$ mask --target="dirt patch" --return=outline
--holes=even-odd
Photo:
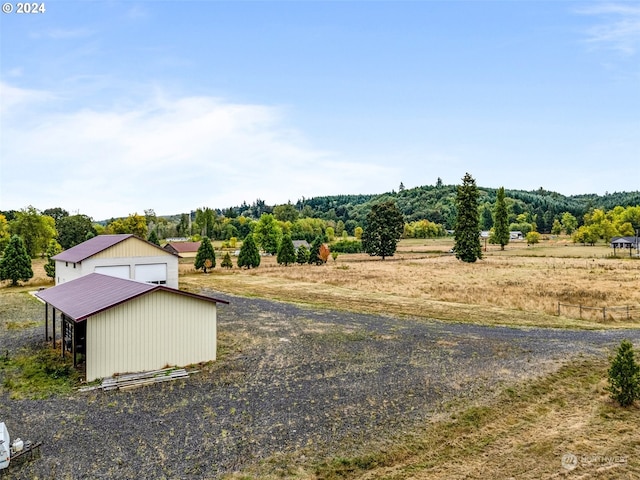
[[[189,378],[128,392],[96,392],[38,400],[11,400],[6,392],[0,398],[2,417],[13,435],[43,442],[41,459],[8,470],[5,478],[139,478],[143,471],[146,478],[215,478],[230,472],[241,471],[281,455],[294,471],[298,463],[361,451],[424,425],[457,401],[491,395],[500,385],[552,371],[563,361],[578,354],[602,356],[624,337],[639,340],[640,334],[634,331],[604,332],[486,327],[301,308],[290,304],[224,296],[218,292],[204,292],[232,302],[219,308],[219,329],[223,359],[202,367],[202,372]],[[38,342],[42,332],[33,327],[2,337],[2,347],[12,349],[14,343]]]

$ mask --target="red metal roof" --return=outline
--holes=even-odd
[[[139,238],[132,234],[116,234],[112,235],[99,235],[60,253],[52,257],[52,259],[61,261],[78,263],[123,241],[129,238],[133,237],[157,248],[166,253],[167,251],[152,243]]]
[[[182,253],[197,252],[202,242],[169,242],[164,248],[170,251],[168,247],[170,247],[178,253]]]
[[[192,294],[161,285],[156,285],[94,273],[73,280],[38,292],[35,295],[77,322],[82,321],[95,314],[151,292],[160,290],[211,302],[228,304],[229,302],[200,295]]]

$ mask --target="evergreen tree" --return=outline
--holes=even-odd
[[[286,266],[295,262],[296,260],[296,254],[294,245],[290,235],[286,233],[283,238],[279,249],[277,253],[277,264],[283,264]]]
[[[636,399],[640,398],[640,367],[636,362],[634,356],[633,346],[630,341],[625,339],[621,343],[618,349],[617,354],[612,363],[608,372],[609,388],[610,396],[622,406],[630,406]]]
[[[245,238],[241,247],[237,263],[238,267],[255,268],[259,266],[261,261],[259,251],[256,245],[253,234],[248,234]]]
[[[320,256],[320,249],[323,243],[323,236],[317,236],[314,240],[310,248],[310,251],[308,261],[309,264],[321,265],[324,263]]]
[[[209,237],[204,237],[201,242],[196,255],[194,266],[196,270],[203,269],[203,273],[207,273],[207,269],[215,267],[216,263],[215,253]]]
[[[308,263],[310,254],[308,249],[303,245],[301,245],[298,249],[296,256],[296,262],[301,265],[304,264]]]
[[[150,234],[148,238],[148,241],[158,246],[160,246],[160,244],[157,233],[155,229],[153,229]]]
[[[372,256],[381,256],[383,261],[388,256],[393,256],[396,250],[398,242],[404,231],[404,217],[393,201],[372,205],[371,211],[367,214],[367,224],[362,235],[362,244],[365,252]]]
[[[229,268],[233,268],[233,264],[229,252],[226,252],[221,263],[221,267],[231,269]]]
[[[55,239],[50,240],[46,253],[47,262],[44,266],[45,271],[48,277],[55,278],[55,271],[56,267],[55,264],[55,260],[52,260],[52,257],[63,251],[62,250],[62,247]]]
[[[10,240],[4,251],[4,255],[0,260],[0,280],[12,280],[11,286],[17,286],[19,281],[27,281],[34,276],[31,264],[31,258],[26,249],[22,238],[17,235],[13,235]]]
[[[494,222],[493,243],[500,244],[502,250],[504,250],[505,245],[509,243],[510,237],[508,217],[508,213],[506,204],[504,187],[500,187],[498,191],[494,210]]]
[[[482,258],[480,238],[478,203],[479,194],[475,180],[469,173],[466,173],[463,179],[463,184],[457,187],[456,203],[457,213],[454,238],[455,238],[454,250],[457,258],[465,262],[472,263],[478,259]]]

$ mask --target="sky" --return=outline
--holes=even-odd
[[[271,205],[317,196],[344,194],[373,194],[437,183],[458,184],[468,171],[481,187],[534,190],[540,187],[566,195],[640,190],[640,1],[449,1],[169,1],[44,1],[43,13],[17,13],[18,4],[12,0],[2,5],[13,12],[0,14],[0,210],[59,207],[100,220],[153,210],[161,216],[208,207],[221,209],[260,199]]]

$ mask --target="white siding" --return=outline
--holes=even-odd
[[[83,262],[83,272],[92,273],[97,266],[114,266],[128,264],[130,268],[130,279],[135,279],[135,267],[141,265],[149,265],[166,264],[166,285],[176,289],[178,288],[178,258],[172,255],[168,254],[170,256],[140,257],[133,257],[125,258],[121,257],[107,258],[99,258],[91,257]]]
[[[83,272],[82,266],[83,267],[82,263],[78,263],[66,262],[57,260],[55,263],[56,267],[56,271],[55,282],[56,285],[64,283],[75,279],[80,277],[84,274],[87,274],[87,272]]]
[[[87,382],[119,373],[153,370],[174,365],[183,366],[216,359],[216,304],[169,292],[158,291],[143,296],[120,305],[87,319],[87,349],[86,366]]]

